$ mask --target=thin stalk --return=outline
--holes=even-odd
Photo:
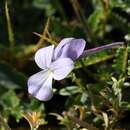
[[[82,55],[81,54],[80,58],[86,57],[86,56],[94,54],[103,50],[109,49],[120,46],[124,44],[124,42],[116,42],[109,44],[98,47],[90,49],[84,51]]]
[[[103,28],[102,29],[104,35],[105,31],[105,30],[107,22],[108,17],[110,10],[110,6],[109,8],[110,4],[109,6],[109,0],[101,0],[103,8],[104,18],[102,19],[102,23],[103,27],[102,25]]]
[[[33,31],[34,34],[42,38],[42,40],[46,40],[48,42],[52,44],[57,45],[57,42],[54,41],[38,33],[34,32]],[[40,44],[39,46],[39,43],[37,48],[38,48],[42,45]]]
[[[49,26],[50,22],[50,18],[48,18],[46,24],[45,25],[45,29],[44,27],[43,32],[40,38],[40,39],[37,44],[36,47],[38,49],[41,47],[45,39],[42,37],[46,37],[46,34],[48,31]],[[33,33],[37,35],[39,34],[35,33]]]
[[[109,12],[110,5],[109,0],[101,0],[101,1],[103,5],[104,13],[105,19],[107,19]]]
[[[123,67],[122,68],[123,76],[126,76],[127,71],[126,73],[127,69],[128,61],[128,46],[126,46],[128,45],[124,46],[124,53],[123,58],[124,56],[123,61]]]
[[[34,34],[40,37],[40,39],[37,44],[35,48],[35,50],[37,50],[43,46],[41,45],[45,42],[43,41],[46,41],[55,45],[58,44],[56,42],[52,40],[52,37],[48,30],[50,22],[50,18],[49,17],[46,23],[45,27],[42,34],[39,34],[35,32],[33,32]]]
[[[106,56],[100,59],[96,60],[95,61],[90,63],[84,66],[89,66],[103,62],[104,62],[113,58],[114,58],[114,55],[110,55]],[[78,67],[76,68],[80,68],[82,67]]]
[[[7,0],[5,2],[5,12],[7,23],[8,33],[10,46],[11,51],[13,49],[15,44],[14,35],[12,27],[11,20],[10,18],[8,5]]]

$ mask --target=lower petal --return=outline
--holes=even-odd
[[[51,99],[53,95],[52,88],[52,77],[48,72],[48,70],[43,70],[45,71],[41,71],[31,76],[28,81],[28,92],[33,96],[38,99],[42,101],[47,101]]]

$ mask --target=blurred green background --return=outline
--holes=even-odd
[[[0,130],[18,129],[29,129],[29,123],[35,124],[35,123],[40,125],[41,129],[54,130],[100,130],[129,130],[130,128],[129,124],[130,106],[130,98],[129,94],[130,90],[130,62],[129,58],[130,46],[129,42],[130,38],[129,34],[130,32],[130,0],[21,0],[1,0],[0,3]],[[40,102],[29,95],[27,91],[27,80],[29,76],[39,71],[39,70],[34,61],[33,57],[37,49],[54,43],[58,43],[61,39],[67,37],[84,38],[86,41],[86,49],[95,47],[114,42],[122,41],[127,43],[121,47],[100,52],[82,59],[75,63],[75,68],[71,74],[65,79],[59,82],[55,81],[53,85],[54,91],[54,96],[49,102]],[[35,32],[44,36],[42,38],[33,33]],[[31,118],[34,114],[34,119]]]

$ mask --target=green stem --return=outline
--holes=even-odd
[[[5,12],[7,23],[8,33],[10,46],[10,49],[13,50],[15,44],[14,35],[11,23],[11,19],[10,18],[8,5],[7,0],[5,2]]]
[[[106,61],[114,58],[114,55],[112,53],[111,55],[107,55],[99,59],[97,59],[91,62],[87,62],[89,63],[85,62],[84,65],[85,67],[89,66],[103,62],[105,62]],[[79,65],[75,67],[77,69],[82,68],[82,64],[80,63]]]
[[[122,74],[122,76],[120,77],[125,76],[126,78],[127,73],[128,59],[128,45],[125,45],[124,47],[124,51],[123,58],[124,56],[123,61]]]

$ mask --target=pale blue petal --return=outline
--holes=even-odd
[[[31,76],[28,80],[28,92],[33,96],[39,100],[43,101],[47,101],[51,99],[53,95],[52,88],[52,75],[49,74],[51,73],[47,71],[49,70],[44,70],[42,71],[41,71]]]
[[[56,59],[61,56],[62,50],[65,45],[69,43],[70,43],[71,40],[75,38],[64,38],[64,40],[63,38],[55,49],[54,54],[55,59]]]
[[[74,62],[69,58],[61,58],[57,60],[52,63],[50,69],[51,69],[53,73],[53,77],[55,80],[59,80],[63,79],[71,72],[74,67]]]
[[[54,45],[50,45],[52,46],[45,47],[41,49],[38,50],[35,55],[35,61],[38,66],[42,69],[44,69],[48,67],[49,67],[53,57],[54,49]]]
[[[72,58],[70,59],[75,60],[83,53],[85,46],[86,43],[84,39],[78,39],[70,38],[66,38],[62,40],[56,48],[54,54],[55,59],[62,58]]]

